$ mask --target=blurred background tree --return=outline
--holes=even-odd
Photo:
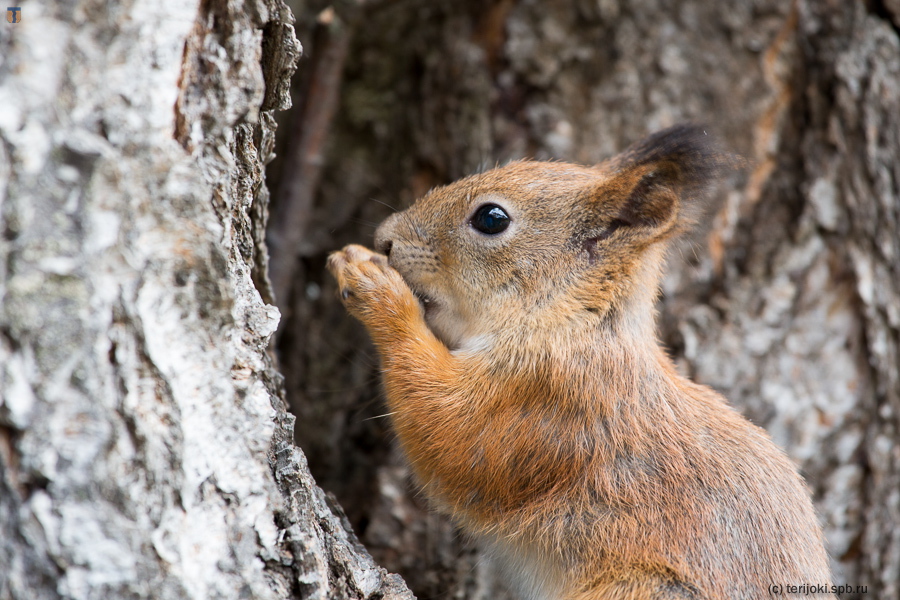
[[[279,131],[279,156],[268,171],[274,196],[269,232],[272,282],[284,318],[276,346],[288,399],[297,419],[296,436],[320,485],[337,496],[362,540],[382,566],[401,573],[420,598],[502,598],[504,593],[473,547],[443,518],[430,513],[409,485],[407,470],[391,442],[378,385],[376,356],[361,326],[346,315],[324,268],[326,254],[350,242],[370,244],[375,226],[393,210],[403,208],[432,187],[509,160],[525,157],[596,163],[650,132],[683,121],[701,121],[751,164],[718,188],[719,209],[704,229],[673,251],[660,305],[661,337],[684,373],[723,392],[748,418],[765,427],[797,463],[812,489],[825,531],[837,583],[868,585],[867,597],[900,599],[900,207],[900,4],[895,0],[752,0],[730,3],[701,0],[347,0],[335,3],[295,0],[298,34],[307,50],[294,83],[295,107]]]

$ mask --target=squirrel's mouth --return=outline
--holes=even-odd
[[[413,289],[413,294],[418,300],[426,317],[427,317],[436,309],[437,305],[432,297],[418,290]]]
[[[429,307],[433,305],[433,299],[427,295],[420,291],[413,290],[413,292],[417,299],[418,299],[424,310],[428,311]]]

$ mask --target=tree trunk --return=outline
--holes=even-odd
[[[429,512],[409,486],[407,467],[392,448],[377,384],[377,359],[361,327],[345,315],[323,266],[327,253],[349,242],[370,243],[375,224],[432,187],[509,159],[528,157],[596,163],[649,132],[681,121],[702,120],[751,165],[719,188],[720,208],[709,226],[673,252],[661,302],[661,336],[685,373],[719,390],[790,453],[813,488],[838,584],[865,585],[868,593],[842,596],[900,599],[900,152],[900,4],[886,0],[758,0],[754,2],[571,0],[442,1],[367,2],[353,30],[340,90],[341,101],[323,159],[320,185],[308,202],[298,245],[272,260],[296,260],[291,295],[280,299],[287,318],[279,342],[289,400],[298,417],[297,437],[320,484],[337,495],[377,561],[404,576],[422,597],[501,598],[477,551],[444,519]],[[299,84],[302,91],[330,81],[314,69],[330,46],[317,35]],[[301,39],[311,40],[321,1],[301,6]],[[272,174],[284,180],[304,165],[274,165]],[[295,115],[294,132],[322,125]]]
[[[288,84],[300,51],[287,7],[279,0],[221,1],[143,0],[121,3],[43,1],[23,4],[20,23],[0,27],[3,63],[0,73],[0,303],[0,599],[98,598],[412,598],[399,579],[378,568],[352,535],[340,510],[313,483],[302,454],[292,446],[294,418],[285,412],[281,380],[265,351],[279,320],[278,310],[263,302],[254,281],[265,290],[266,251],[263,242],[268,200],[263,174],[274,143],[274,111],[289,106]]]

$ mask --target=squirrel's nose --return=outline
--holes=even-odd
[[[399,213],[395,213],[383,221],[376,230],[375,235],[374,244],[376,252],[389,256],[392,248],[395,236],[395,225],[398,219]]]

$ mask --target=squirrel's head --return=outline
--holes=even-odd
[[[554,162],[515,162],[431,191],[409,208],[388,218],[376,231],[376,250],[388,256],[390,265],[398,271],[423,304],[426,321],[437,336],[452,349],[475,344],[499,333],[557,327],[563,324],[607,320],[617,315],[628,320],[652,322],[652,304],[656,297],[666,241],[691,226],[703,211],[702,191],[732,159],[716,150],[701,128],[688,125],[671,128],[651,136],[594,168]]]

